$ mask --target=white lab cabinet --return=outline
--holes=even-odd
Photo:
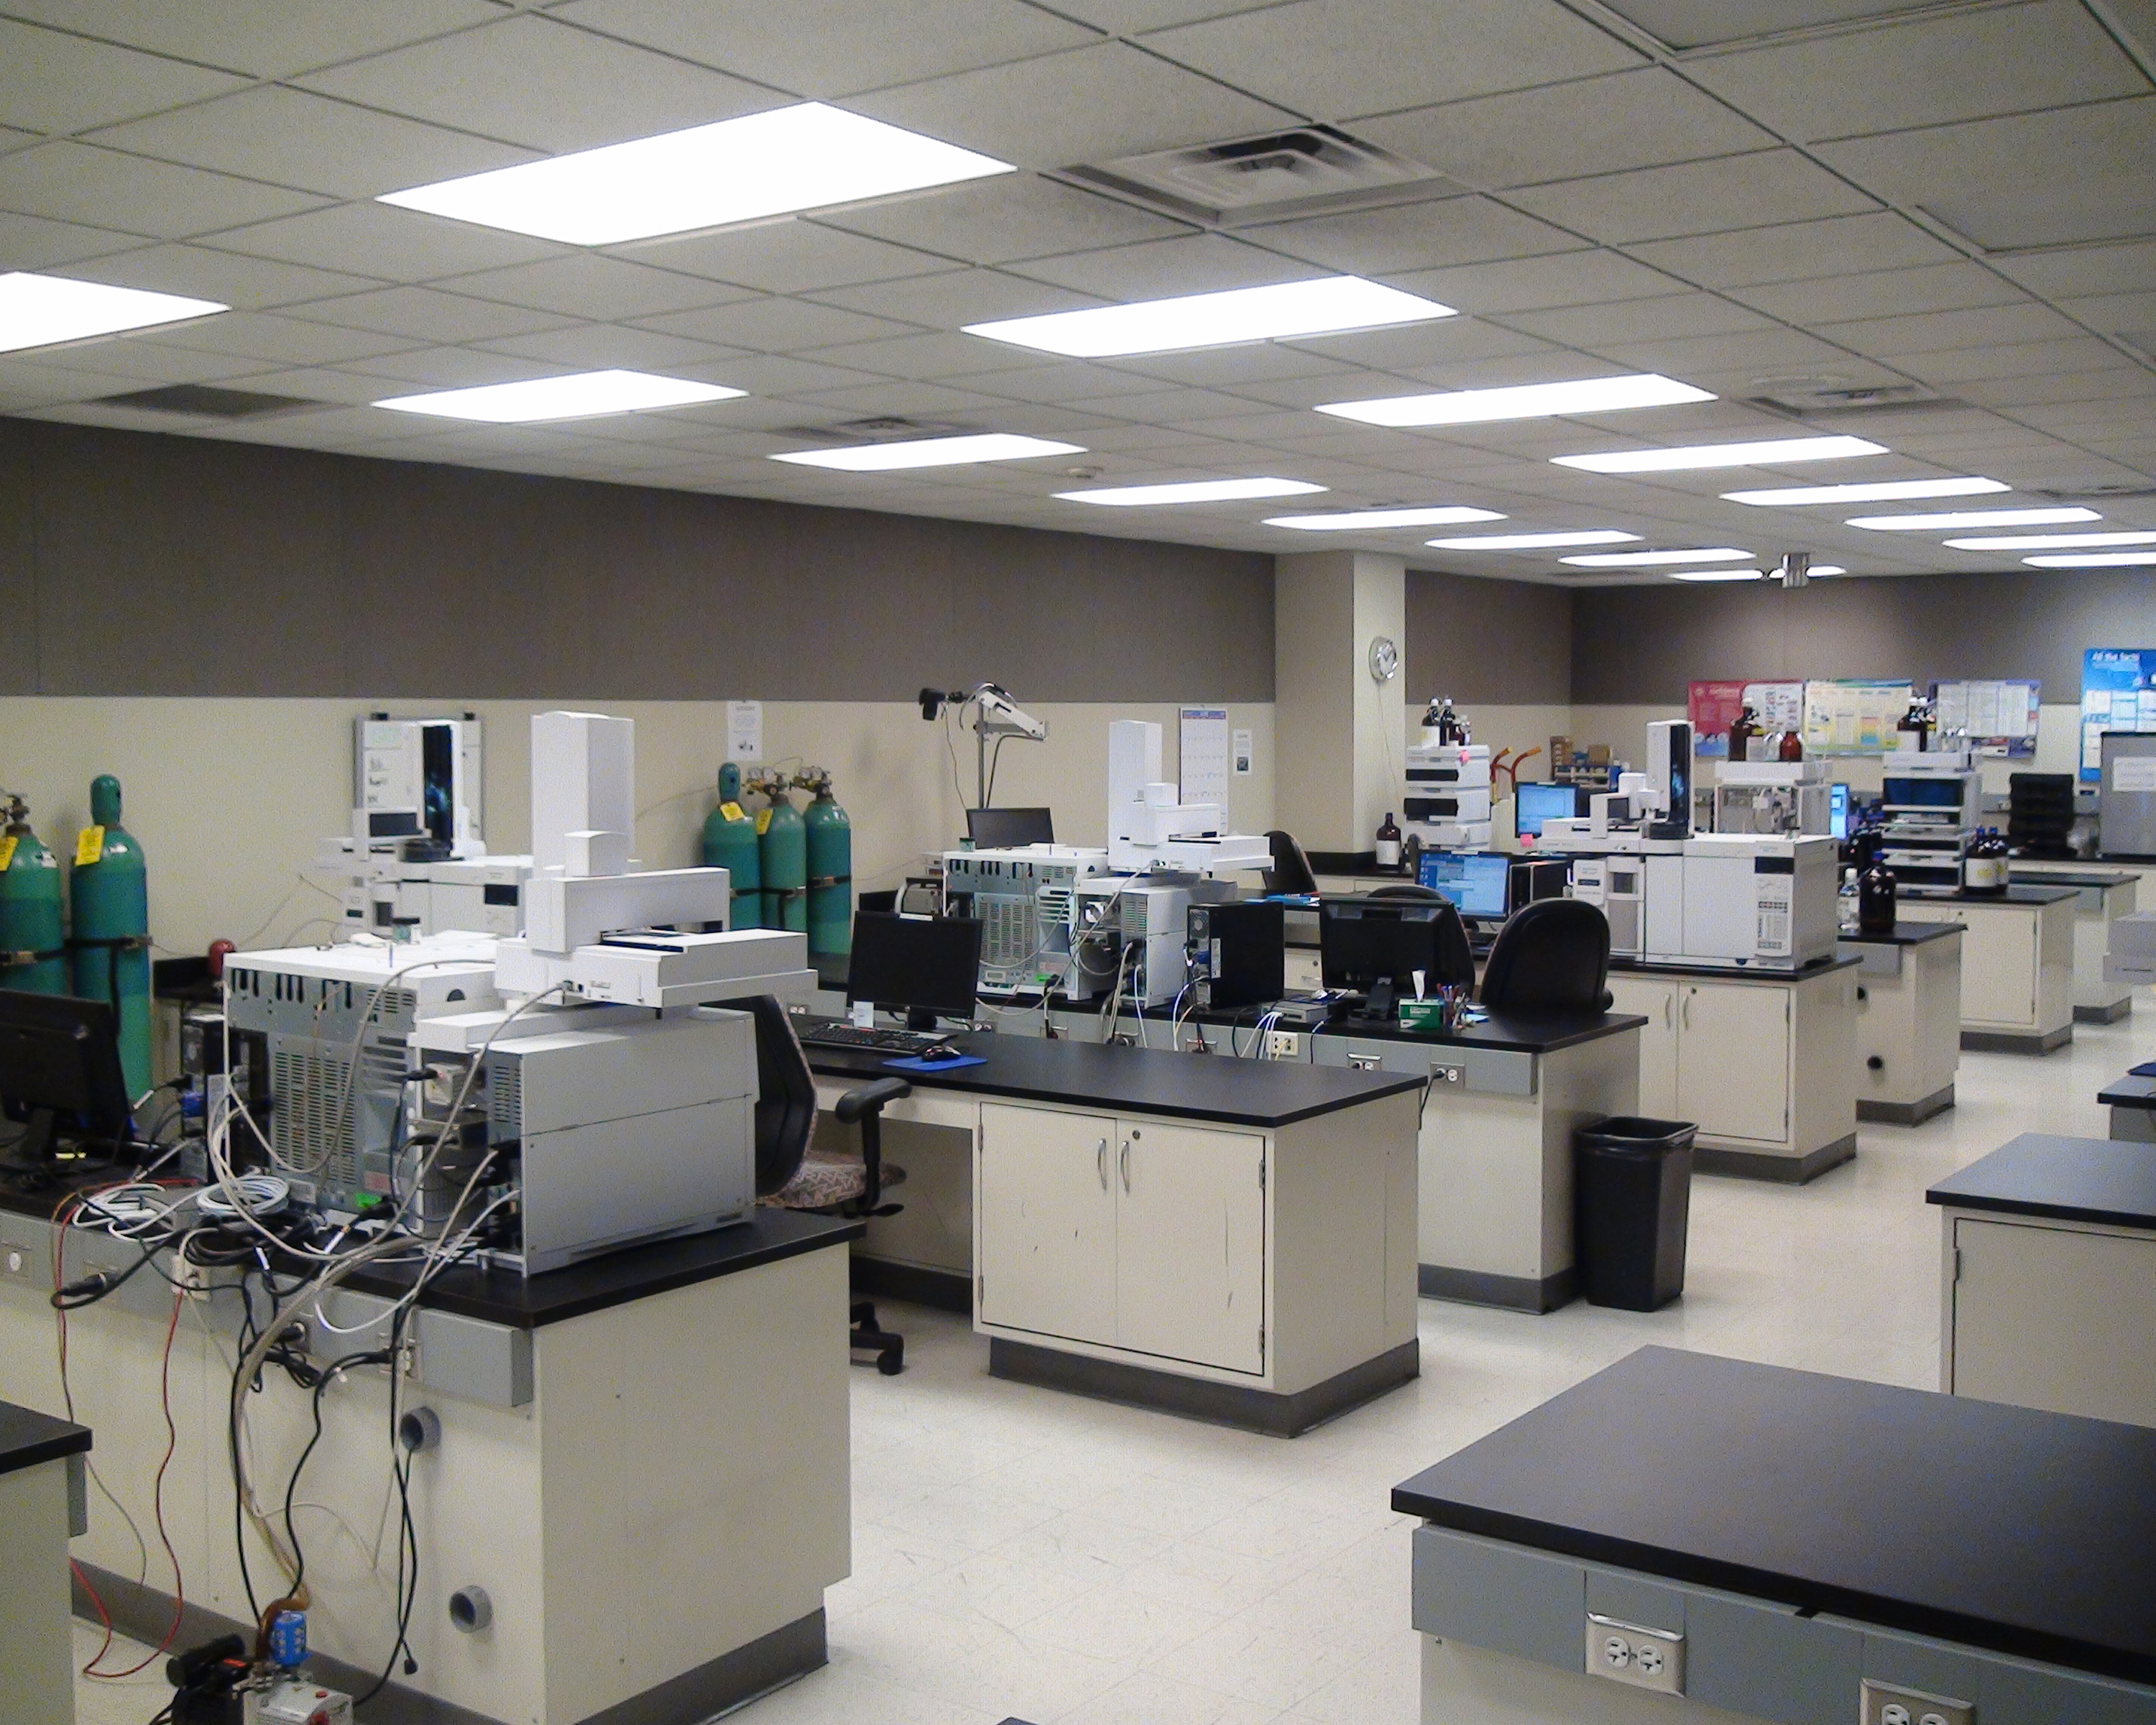
[[[1111,1168],[1118,1128],[1113,1117],[989,1104],[982,1109],[982,1141],[975,1207],[979,1230],[976,1260],[978,1311],[983,1322],[1008,1328],[1111,1345],[1117,1335],[1117,1199]]]
[[[1609,981],[1615,1012],[1643,1015],[1639,1107],[1645,1117],[1690,1121],[1698,1127],[1697,1165],[1705,1171],[1789,1181],[1808,1180],[1855,1153],[1856,1065],[1851,1029],[1855,964],[1844,960],[1793,975],[1763,973],[1723,975],[1645,965],[1612,971]]]
[[[1913,1126],[1954,1105],[1960,1045],[1961,956],[1965,934],[1962,924],[1899,925],[1894,935],[1876,937],[1845,934],[1839,952],[1858,959],[1855,1031],[1858,1117]]]
[[[1953,922],[1964,927],[1961,1008],[1962,1045],[1967,1048],[2041,1054],[2071,1041],[2074,1017],[2072,998],[2076,896],[2066,889],[2015,887],[2005,899],[1902,898],[1897,913],[1903,922]]]

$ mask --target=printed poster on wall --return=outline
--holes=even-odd
[[[1806,682],[1801,740],[1807,754],[1830,755],[1885,754],[1898,746],[1897,722],[1906,712],[1914,694],[1909,680],[1834,680]]]
[[[1225,708],[1185,706],[1179,709],[1179,794],[1183,803],[1214,804],[1224,811],[1228,805],[1231,757],[1231,740],[1228,713]]]
[[[2101,737],[2105,732],[2156,732],[2156,649],[2089,649],[2085,650],[2082,699],[2080,780],[2091,784],[2099,783],[2101,774]]]
[[[1727,758],[1729,732],[1746,705],[1753,708],[1763,732],[1768,734],[1798,728],[1802,725],[1804,685],[1799,682],[1708,680],[1691,682],[1688,687],[1687,716],[1694,730],[1694,755],[1711,758]]]
[[[1979,757],[2032,758],[2036,747],[2041,683],[2035,680],[1979,680],[1938,683],[1933,685],[1938,735],[1942,740],[1960,733],[1967,737],[1969,745]]]

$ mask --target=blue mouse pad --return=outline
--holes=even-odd
[[[882,1064],[889,1070],[925,1075],[930,1075],[987,1063],[984,1056],[961,1055],[954,1058],[930,1060],[916,1057],[900,1057],[886,1059]]]
[[[2148,1077],[2156,1077],[2156,1062],[2148,1062],[2129,1068],[2130,1076]]]

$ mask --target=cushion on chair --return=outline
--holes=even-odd
[[[811,1151],[804,1158],[798,1172],[781,1191],[762,1200],[767,1205],[798,1210],[825,1210],[864,1197],[866,1185],[865,1167],[858,1156]],[[886,1161],[882,1167],[882,1185],[886,1190],[905,1182],[906,1175],[902,1168]]]

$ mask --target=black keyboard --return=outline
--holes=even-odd
[[[872,1051],[903,1056],[916,1056],[948,1044],[950,1038],[947,1034],[878,1028],[864,1029],[837,1019],[805,1019],[794,1021],[798,1039],[805,1046]]]

